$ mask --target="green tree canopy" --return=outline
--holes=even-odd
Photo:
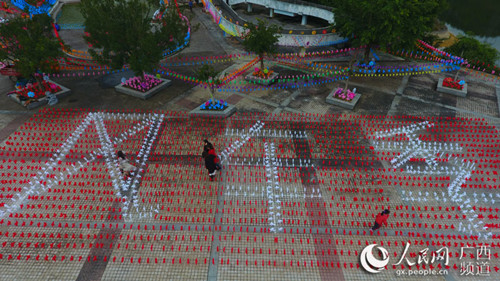
[[[500,36],[500,17],[498,16],[500,13],[500,1],[496,0],[482,0],[477,2],[477,5],[472,4],[471,0],[448,0],[449,8],[444,11],[443,12],[440,17],[441,19],[455,27],[465,31],[470,31],[477,35],[491,37]]]
[[[495,63],[499,58],[499,52],[493,47],[490,44],[481,42],[469,35],[463,36],[460,35],[457,42],[443,51],[445,51],[454,55],[462,57],[470,61],[474,61],[475,62],[479,61],[492,66],[496,64]]]
[[[161,59],[163,51],[182,44],[188,29],[187,23],[182,20],[174,7],[167,8],[162,19],[156,23],[152,22],[153,13],[158,6],[157,0],[125,0],[121,1],[109,0],[82,0],[81,5],[82,13],[85,19],[85,30],[89,35],[84,39],[93,45],[89,52],[96,60],[115,69],[121,68],[127,63],[137,76],[142,76],[146,72],[151,72]]]
[[[431,30],[434,20],[445,5],[445,0],[324,0],[324,4],[335,8],[335,20],[334,27],[340,35],[349,38],[353,44],[357,46],[362,46],[366,45],[365,54],[365,61],[368,61],[370,48],[377,45],[383,48],[389,45],[393,48],[412,48],[416,40],[421,38],[423,35]]]
[[[278,25],[267,25],[265,21],[258,19],[258,26],[250,22],[247,24],[248,32],[247,34],[243,36],[243,41],[242,43],[245,49],[248,51],[256,53],[260,59],[261,70],[265,69],[264,68],[264,64],[263,57],[265,54],[269,55],[273,55],[277,52],[277,48],[276,44],[279,40],[281,29]]]
[[[51,73],[56,71],[58,64],[57,59],[63,56],[62,47],[58,39],[54,36],[52,26],[52,19],[46,14],[38,14],[28,18],[18,17],[4,24],[0,24],[0,42],[3,47],[0,50],[0,60],[8,60],[14,63],[15,69],[25,77],[29,77],[36,72]],[[40,77],[36,74],[35,78],[40,82]]]

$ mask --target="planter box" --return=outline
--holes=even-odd
[[[444,78],[439,78],[439,80],[437,86],[437,91],[439,92],[451,94],[456,96],[465,97],[466,97],[467,93],[467,83],[464,84],[462,90],[445,87],[443,85]]]
[[[236,107],[233,105],[228,104],[227,108],[221,111],[211,110],[203,110],[198,107],[190,112],[190,116],[199,116],[216,117],[220,117],[225,118],[231,116],[235,111],[236,113]]]
[[[259,84],[268,86],[269,85],[273,84],[275,82],[274,80],[279,74],[275,72],[267,79],[263,79],[256,76],[254,76],[251,74],[247,75],[245,78],[245,80]]]
[[[25,104],[28,102],[24,101],[21,101],[16,93],[12,93],[8,95],[9,98],[22,105],[28,109],[33,109],[47,104],[48,102],[48,98],[46,97],[39,98],[37,101],[33,101],[28,104]],[[60,91],[56,93],[55,94],[58,99],[59,100],[64,97],[68,96],[71,92],[71,90],[61,85],[50,80],[48,82],[55,84],[61,88],[61,91]]]
[[[172,84],[172,81],[167,79],[159,78],[155,78],[163,81],[163,82],[147,91],[148,92],[143,92],[132,89],[124,86],[120,83],[119,85],[115,86],[115,90],[118,92],[139,98],[144,99],[144,100],[149,98],[161,90]]]
[[[337,88],[330,92],[331,93],[327,96],[326,101],[327,103],[339,106],[340,107],[353,110],[355,106],[359,100],[361,96],[358,92],[355,96],[351,101],[347,101],[339,99],[334,97],[334,93],[339,89]]]

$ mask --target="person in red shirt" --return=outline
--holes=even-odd
[[[376,230],[378,229],[383,225],[387,226],[387,220],[389,217],[390,211],[388,210],[384,210],[382,213],[378,214],[377,214],[374,226],[373,225],[372,230]]]
[[[202,156],[205,160],[205,167],[207,168],[209,175],[210,181],[213,181],[216,174],[216,170],[221,170],[221,167],[219,158],[215,151],[214,147],[213,146],[208,140],[204,140],[205,145],[204,146],[204,150],[202,154]]]

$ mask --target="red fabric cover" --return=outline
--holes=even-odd
[[[387,220],[389,216],[388,214],[383,214],[379,213],[378,215],[377,213],[376,220],[374,221],[380,225],[385,224],[383,225],[387,226]]]
[[[215,156],[214,163],[219,163],[219,158],[216,153],[214,149],[209,149],[208,154]]]

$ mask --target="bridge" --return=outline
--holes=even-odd
[[[231,5],[235,5],[243,3],[247,3],[247,11],[252,13],[253,5],[258,5],[263,6],[269,9],[269,16],[272,17],[276,14],[280,14],[290,16],[292,17],[298,15],[302,15],[302,20],[301,24],[306,26],[308,16],[316,17],[325,20],[329,23],[334,23],[334,14],[332,8],[325,6],[313,3],[297,0],[225,0],[226,4]]]
[[[240,0],[201,0],[206,10],[212,17],[214,21],[226,34],[231,36],[240,37],[247,32],[244,26],[246,21],[239,16],[230,6],[243,3],[257,4],[269,7],[271,16],[275,13],[282,14],[289,11],[291,17],[297,10],[303,15],[302,24],[305,24],[308,15],[313,14],[314,16],[321,17],[333,22],[333,14],[330,8],[312,3],[295,0],[276,1],[264,0],[252,0],[248,1]],[[315,29],[306,29],[296,30],[287,30],[282,33],[277,44],[281,46],[299,47],[328,46],[344,43],[348,40],[340,36],[333,30],[327,28]],[[287,7],[279,6],[278,2],[291,5]],[[325,13],[330,12],[330,17]]]

